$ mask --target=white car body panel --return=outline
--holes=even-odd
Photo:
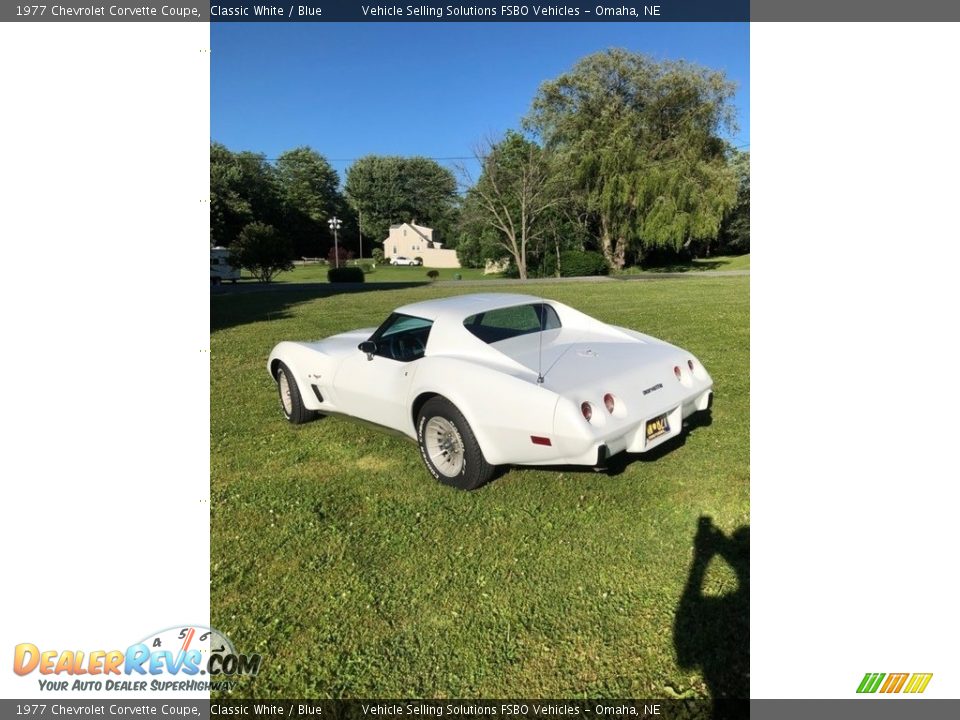
[[[466,418],[488,463],[524,465],[594,465],[619,452],[645,453],[682,432],[682,420],[697,411],[708,410],[712,401],[712,378],[691,353],[639,332],[603,323],[561,303],[533,296],[491,293],[427,301],[397,308],[396,313],[433,321],[422,357],[406,362],[375,355],[370,359],[357,346],[375,333],[376,327],[357,330],[313,342],[280,342],[269,355],[268,369],[273,376],[280,360],[291,369],[306,408],[328,414],[344,414],[416,438],[416,408],[425,395],[441,395],[454,404]],[[479,312],[542,303],[553,308],[562,327],[523,335],[487,344],[466,328],[463,320]],[[648,441],[646,435],[647,422],[666,414],[670,430]],[[588,401],[594,410],[590,421],[585,420],[579,407]],[[606,392],[616,397],[613,414],[603,405]]]

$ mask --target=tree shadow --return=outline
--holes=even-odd
[[[713,698],[712,717],[716,720],[749,716],[749,526],[740,527],[728,536],[715,526],[709,516],[700,516],[693,544],[693,557],[686,585],[679,602],[674,625],[674,643],[679,666],[684,669],[699,668]],[[704,583],[709,563],[715,556],[724,560],[736,574],[737,588],[715,595],[705,593]]]
[[[417,282],[349,283],[320,283],[276,284],[242,283],[235,285],[223,285],[211,288],[210,317],[211,332],[259,321],[278,319],[289,317],[289,307],[315,299],[348,293],[358,293],[412,288],[428,285],[429,281]]]
[[[721,268],[725,265],[729,264],[729,261],[718,261],[702,259],[689,260],[691,261],[654,265],[642,265],[643,272],[660,273],[672,273],[693,272],[705,270],[716,270]]]

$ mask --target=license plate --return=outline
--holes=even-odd
[[[670,432],[670,428],[668,420],[668,415],[665,414],[654,419],[646,421],[646,438],[647,442],[657,438]]]

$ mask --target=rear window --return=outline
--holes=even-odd
[[[543,303],[535,303],[491,310],[473,315],[464,320],[464,327],[482,341],[489,344],[531,333],[560,328],[561,324],[556,312],[550,305]]]

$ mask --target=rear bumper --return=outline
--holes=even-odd
[[[603,467],[607,459],[622,452],[639,453],[648,452],[676,437],[682,432],[683,421],[695,413],[712,408],[713,398],[713,387],[708,387],[695,395],[672,407],[663,409],[650,416],[641,419],[627,426],[588,438],[583,444],[566,442],[566,449],[573,452],[557,462],[563,464]],[[660,435],[648,439],[646,434],[647,422],[664,415],[670,430]]]

